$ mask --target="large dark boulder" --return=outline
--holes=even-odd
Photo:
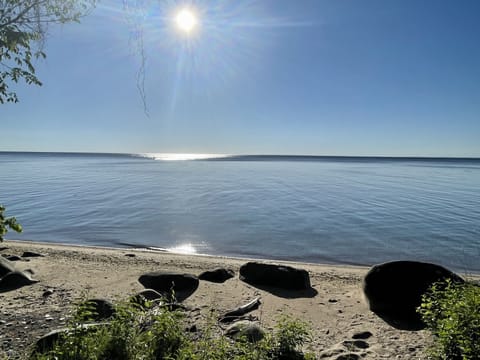
[[[222,283],[229,279],[234,277],[235,275],[234,271],[230,269],[221,268],[217,268],[212,270],[206,271],[204,272],[199,275],[199,279],[202,280],[218,283]]]
[[[310,279],[307,271],[302,269],[298,269],[290,266],[270,264],[254,262],[249,262],[241,266],[240,271],[240,278],[241,280],[253,285],[261,285],[271,287],[275,287],[290,290],[307,290],[311,289]]]
[[[159,272],[151,272],[140,276],[138,281],[147,289],[152,289],[160,293],[164,296],[169,299],[172,297],[176,298],[171,300],[183,301],[196,291],[199,284],[199,280],[196,276],[189,274],[183,274],[157,271]]]
[[[443,281],[449,279],[455,282],[465,282],[461,277],[441,266],[429,263],[410,261],[394,261],[373,266],[368,272],[364,278],[363,285],[363,290],[369,305],[370,310],[382,318],[388,323],[396,328],[408,330],[418,330],[425,327],[416,309],[421,304],[422,296],[434,283]]]
[[[7,274],[16,270],[14,264],[2,256],[0,256],[0,278]]]
[[[0,292],[4,292],[14,290],[24,286],[33,284],[38,282],[38,280],[33,279],[29,273],[25,271],[17,271],[17,270],[8,273],[0,278]]]

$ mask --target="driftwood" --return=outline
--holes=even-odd
[[[254,310],[258,308],[261,303],[259,296],[251,301],[233,310],[227,312],[220,316],[219,321],[222,322],[231,322],[239,318],[249,312]]]

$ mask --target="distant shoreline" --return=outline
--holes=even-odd
[[[299,161],[304,160],[332,160],[337,161],[360,160],[375,161],[373,160],[384,161],[393,161],[397,160],[402,161],[480,161],[480,157],[472,156],[394,156],[369,155],[311,155],[259,154],[211,154],[220,156],[217,158],[214,157],[205,159],[191,159],[194,161],[259,161],[275,161],[295,160]],[[45,151],[0,151],[0,155],[4,154],[9,155],[29,155],[50,156],[54,155],[61,156],[101,156],[112,157],[116,156],[121,157],[144,157],[149,159],[149,156],[143,156],[149,154],[153,155],[157,154],[174,155],[178,153],[121,153],[99,152],[67,152]]]

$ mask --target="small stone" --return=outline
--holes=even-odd
[[[128,253],[123,256],[130,257],[136,257],[136,254]]]
[[[336,299],[329,299],[328,302],[331,303],[335,303],[339,301]]]
[[[25,251],[22,255],[21,257],[25,258],[26,257],[45,257],[45,255],[43,254],[29,251]]]
[[[197,324],[193,324],[193,325],[189,327],[186,329],[188,333],[189,332],[197,332],[198,330],[197,326],[195,325]]]
[[[355,339],[366,339],[370,338],[373,334],[369,331],[360,331],[362,332],[357,332],[353,334],[352,338]]]
[[[44,298],[49,296],[53,294],[54,292],[54,290],[52,289],[48,289],[44,291],[42,295],[43,298],[44,296]]]
[[[230,337],[236,340],[239,339],[245,339],[250,342],[254,343],[259,341],[264,338],[265,334],[264,330],[258,325],[250,321],[241,320],[233,324],[226,329],[225,334]]]
[[[335,358],[337,360],[355,360],[360,359],[360,355],[353,353],[349,353],[345,354],[342,354]]]
[[[366,349],[370,347],[369,343],[363,340],[357,340],[349,341],[351,340],[347,340],[342,342],[342,344],[350,350],[351,350],[355,349],[353,348]]]

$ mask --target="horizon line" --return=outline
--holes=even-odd
[[[46,151],[0,150],[0,154],[16,154],[23,154],[80,155],[85,155],[130,156],[148,157],[148,155],[211,155],[211,158],[201,158],[197,160],[223,160],[245,158],[320,158],[342,158],[385,159],[416,159],[420,160],[424,159],[439,160],[457,159],[460,160],[480,160],[480,156],[434,156],[416,155],[412,156],[404,155],[323,155],[301,154],[234,154],[212,153],[201,153],[165,152],[104,152],[82,151]]]

